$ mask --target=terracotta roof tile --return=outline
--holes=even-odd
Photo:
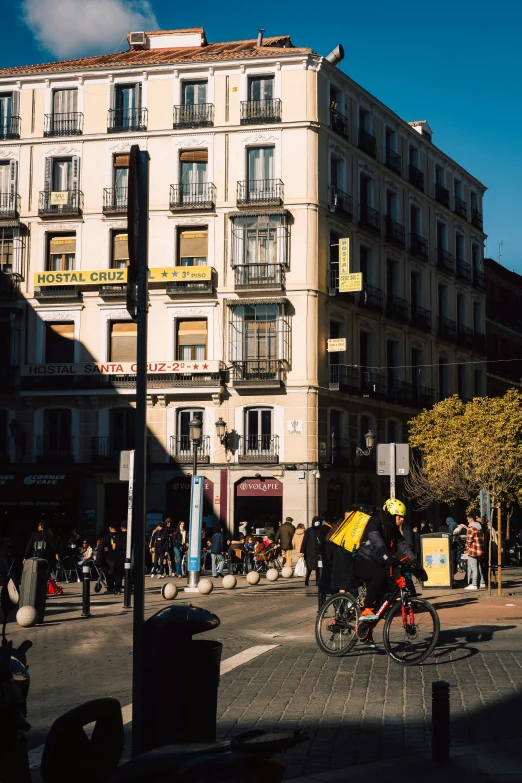
[[[265,37],[262,47],[257,47],[256,39],[208,44],[201,47],[183,47],[140,50],[129,50],[124,52],[100,55],[84,58],[0,69],[0,77],[18,75],[114,67],[159,65],[163,64],[234,59],[269,57],[278,54],[313,54],[312,49],[293,46],[289,36]],[[203,28],[194,28],[194,32],[198,32]]]

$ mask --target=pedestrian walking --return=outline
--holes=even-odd
[[[47,524],[45,520],[41,520],[37,526],[37,531],[31,535],[25,550],[24,560],[33,557],[37,557],[47,561],[49,572],[54,566],[54,564],[58,557],[55,547],[54,540],[47,528]]]
[[[293,520],[289,515],[283,524],[281,524],[277,531],[275,538],[275,542],[280,544],[282,552],[283,566],[292,566],[293,539],[296,529],[293,524]]]
[[[307,529],[304,534],[300,552],[300,556],[305,558],[307,572],[306,570],[305,586],[309,586],[309,580],[313,570],[316,574],[316,583],[318,580],[318,563],[321,545],[321,540],[318,534],[321,526],[321,520],[319,516],[314,516],[312,520],[312,527]]]
[[[184,521],[179,521],[177,527],[172,536],[173,548],[173,552],[175,560],[175,569],[177,578],[182,578],[182,569],[183,555],[187,545],[187,531]]]
[[[212,576],[215,577],[221,576],[223,572],[225,564],[225,541],[223,528],[217,526],[209,542],[212,566]]]
[[[483,559],[485,550],[484,541],[484,534],[482,526],[478,520],[478,516],[477,512],[473,510],[467,515],[468,527],[466,538],[466,552],[468,556],[468,563],[470,583],[463,589],[468,590],[475,590],[486,586],[483,567]]]
[[[109,533],[103,538],[102,547],[103,566],[105,573],[107,584],[106,594],[112,593],[116,595],[121,594],[124,573],[125,551],[125,541],[126,537],[115,523],[109,525]]]
[[[170,543],[170,534],[167,529],[165,523],[161,522],[158,526],[158,528],[154,533],[151,540],[151,543],[154,550],[154,567],[157,578],[165,578],[165,561]]]

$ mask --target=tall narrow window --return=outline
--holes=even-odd
[[[410,207],[410,221],[411,231],[415,236],[420,236],[421,232],[421,212],[420,208],[412,204]]]
[[[200,150],[182,151],[180,154],[180,181],[182,188],[182,197],[183,201],[196,202],[206,194],[206,185],[208,181],[207,173],[208,159],[208,149]]]
[[[78,114],[78,90],[74,88],[61,89],[54,90],[52,97],[52,114],[50,119],[51,125],[46,124],[46,131],[45,135],[74,135],[81,131],[81,125],[79,121],[81,115]]]
[[[141,84],[118,84],[115,88],[115,110],[114,125],[125,130],[130,130],[137,129],[141,123],[140,117],[141,113]]]
[[[136,351],[137,329],[136,324],[129,321],[120,323],[111,322],[110,327],[110,354],[109,361],[125,363],[136,361]]]
[[[182,88],[182,99],[183,105],[188,106],[207,104],[207,81],[195,81],[191,82],[187,81],[183,81]]]
[[[482,306],[480,302],[474,300],[473,307],[473,326],[475,334],[480,334],[483,332],[482,323]]]
[[[259,101],[272,100],[274,97],[274,76],[261,76],[259,77],[250,77],[248,84],[248,97],[250,101]]]
[[[115,231],[112,234],[112,245],[111,268],[127,268],[129,260],[128,241],[128,237],[127,232]]]
[[[474,369],[474,394],[478,397],[483,395],[483,373],[481,369]]]
[[[439,395],[439,399],[442,400],[449,396],[450,391],[449,386],[449,368],[448,359],[444,357],[439,357],[438,375]]]
[[[0,92],[0,138],[19,138],[19,129],[18,118],[14,118],[14,97],[12,92]]]
[[[177,333],[178,359],[182,361],[192,361],[197,360],[201,361],[206,359],[207,343],[208,339],[207,334],[207,321],[186,320],[178,321]]]
[[[447,285],[439,284],[438,289],[438,312],[439,318],[446,318],[448,315],[448,290]]]
[[[47,265],[47,271],[60,271],[73,270],[75,267],[76,243],[76,236],[57,235],[55,236],[51,235],[49,239]]]
[[[387,295],[390,300],[395,296],[398,296],[398,263],[391,259],[387,259],[386,271],[387,273]]]
[[[8,411],[0,408],[0,455],[3,460],[7,459],[9,451],[8,417]]]
[[[268,408],[253,408],[246,411],[245,420],[246,442],[246,452],[251,454],[257,452],[266,453],[270,451],[272,447],[273,434],[272,429],[272,409]]]
[[[208,231],[205,227],[197,230],[191,229],[179,229],[178,234],[178,266],[204,266],[207,264],[208,246]]]
[[[416,390],[423,386],[423,377],[422,379],[423,372],[422,363],[423,365],[422,356],[422,351],[417,348],[411,348],[411,382],[414,390]]]
[[[422,275],[412,270],[410,280],[410,298],[412,314],[415,314],[418,308],[422,306]]]
[[[124,450],[133,449],[135,441],[135,419],[136,413],[135,408],[129,407],[123,408],[111,408],[109,414],[109,433],[111,452],[114,453]]]
[[[45,327],[45,344],[44,348],[45,354],[45,363],[49,364],[60,363],[65,363],[69,364],[74,362],[74,323],[56,323],[46,322]]]
[[[193,454],[193,442],[190,433],[190,422],[194,417],[200,420],[203,425],[204,411],[201,409],[185,409],[178,412],[178,443],[177,454],[180,456],[189,456]]]
[[[437,222],[436,226],[437,244],[437,248],[439,252],[447,249],[447,231],[446,224],[441,222]]]
[[[249,182],[249,189],[254,192],[258,190],[266,190],[268,186],[267,181],[274,179],[274,147],[250,147],[247,152],[247,178]]]
[[[467,396],[466,393],[466,364],[457,364],[457,392],[460,398],[465,401]]]
[[[71,190],[73,189],[73,163],[72,158],[52,158],[52,164],[51,187],[52,192],[57,192]]]
[[[14,232],[12,228],[0,228],[0,272],[8,274],[12,273],[13,269],[14,239]]]
[[[445,174],[444,170],[442,166],[436,165],[435,168],[435,180],[436,184],[443,186],[444,186],[445,182]]]
[[[128,185],[129,163],[129,155],[123,154],[121,155],[115,155],[113,159],[113,202],[112,207],[117,208],[126,209],[128,202]]]
[[[465,246],[464,237],[461,233],[457,232],[456,234],[455,241],[456,257],[457,263],[464,261],[464,255],[465,253],[464,248]]]
[[[53,410],[44,410],[43,433],[43,448],[40,452],[40,456],[57,457],[65,458],[70,456],[72,452],[71,421],[71,411],[64,409],[57,409]]]

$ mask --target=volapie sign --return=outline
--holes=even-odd
[[[21,375],[27,377],[47,377],[59,375],[64,376],[115,375],[135,375],[137,371],[137,363],[120,363],[114,362],[96,363],[92,362],[83,364],[79,363],[41,364],[24,365],[21,369]],[[148,362],[147,367],[147,374],[187,374],[202,373],[211,374],[218,373],[223,366],[220,360],[202,360],[193,362],[176,361],[164,362]]]

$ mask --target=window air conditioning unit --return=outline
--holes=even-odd
[[[131,48],[136,49],[148,49],[148,40],[145,32],[131,32],[129,35],[129,44]]]

